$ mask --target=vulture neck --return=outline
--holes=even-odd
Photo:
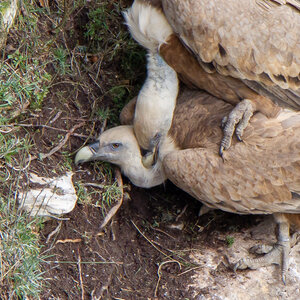
[[[136,106],[134,118],[134,131],[140,146],[146,150],[153,150],[153,146],[151,142],[157,135],[161,137],[166,135],[171,125],[174,110],[179,87],[178,84],[178,80],[176,72],[156,53],[149,53],[147,59],[148,59],[147,70],[147,78],[138,96]]]
[[[139,187],[146,188],[150,188],[162,184],[166,179],[166,177],[163,170],[162,165],[159,159],[156,164],[150,168],[145,167],[142,162],[142,156],[139,152],[139,154],[127,160],[121,165],[121,169],[124,175],[128,177],[133,184]]]

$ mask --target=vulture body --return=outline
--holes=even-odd
[[[76,163],[98,159],[110,162],[119,165],[123,173],[136,185],[143,187],[150,187],[161,183],[168,178],[179,187],[209,207],[240,214],[274,214],[279,226],[278,242],[272,251],[262,259],[256,260],[246,259],[239,262],[237,268],[255,268],[261,265],[282,262],[283,275],[287,269],[287,257],[290,245],[289,240],[289,221],[300,225],[300,203],[300,113],[288,110],[283,108],[276,118],[268,118],[259,112],[252,119],[244,134],[244,144],[234,141],[230,149],[224,153],[225,162],[218,154],[218,147],[223,134],[219,125],[223,117],[231,110],[232,106],[204,92],[186,91],[179,97],[174,113],[172,125],[166,137],[160,141],[158,162],[150,169],[143,166],[141,152],[131,125],[110,129],[100,135],[96,146],[86,147],[79,151],[76,157]]]
[[[188,0],[184,1],[176,0],[135,0],[132,6],[125,14],[126,21],[132,35],[140,44],[154,52],[155,48],[167,63],[178,73],[180,78],[189,86],[197,87],[207,91],[211,94],[237,106],[228,115],[220,150],[228,149],[236,125],[236,135],[240,138],[252,115],[256,111],[262,112],[269,117],[274,117],[278,112],[278,107],[274,104],[299,110],[300,100],[300,0],[283,1],[275,0],[248,0],[244,1],[236,0]],[[171,24],[172,30],[170,35],[163,38],[158,34],[162,31],[167,33]]]

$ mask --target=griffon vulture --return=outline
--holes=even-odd
[[[236,268],[255,268],[274,263],[281,264],[283,280],[288,266],[288,254],[290,249],[289,232],[290,223],[300,227],[300,113],[282,108],[276,118],[268,118],[260,112],[254,115],[244,133],[244,143],[240,143],[234,140],[232,146],[224,154],[225,163],[218,153],[219,144],[222,138],[222,131],[219,125],[223,117],[232,110],[232,106],[204,92],[198,91],[186,91],[178,97],[178,102],[174,112],[172,124],[167,136],[160,140],[158,158],[153,168],[146,168],[142,163],[142,157],[139,145],[134,134],[133,127],[129,125],[116,127],[103,132],[95,144],[83,148],[76,154],[75,163],[79,163],[94,160],[101,160],[110,162],[119,166],[124,174],[136,185],[142,187],[150,187],[160,184],[168,178],[176,185],[209,207],[240,214],[273,214],[278,225],[277,242],[269,253],[262,258],[256,259],[245,258],[236,264]]]
[[[270,117],[276,116],[278,109],[273,103],[299,110],[300,102],[300,0],[189,0],[135,0],[132,6],[125,14],[126,21],[132,35],[139,43],[152,51],[158,51],[164,59],[179,75],[186,84],[200,88],[236,106],[225,118],[224,135],[221,144],[220,153],[229,148],[234,130],[239,140],[254,111],[259,111]]]

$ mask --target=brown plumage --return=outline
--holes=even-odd
[[[299,110],[300,103],[300,2],[296,0],[292,1],[252,0],[243,1],[235,0],[224,1],[208,0],[189,0],[185,1],[173,0],[152,1],[148,0],[136,0],[127,15],[127,23],[134,38],[148,49],[152,38],[152,52],[155,48],[156,25],[145,12],[151,4],[158,15],[163,13],[174,31],[165,40],[157,39],[157,49],[166,62],[177,72],[182,80],[190,87],[197,87],[207,91],[211,94],[237,106],[228,116],[221,145],[221,151],[230,147],[231,139],[236,126],[236,134],[240,139],[254,111],[259,111],[270,117],[275,117],[279,109],[274,103]],[[154,28],[152,36],[148,27]],[[148,38],[148,44],[143,42]],[[140,38],[144,33],[144,39]]]
[[[103,133],[99,138],[98,147],[93,146],[92,150],[84,149],[78,153],[77,162],[98,159],[108,161],[119,165],[124,173],[135,184],[142,187],[150,187],[161,183],[167,178],[179,187],[209,207],[240,214],[273,214],[279,227],[278,242],[271,252],[262,259],[257,260],[245,259],[237,263],[236,268],[256,268],[262,265],[280,262],[284,275],[287,269],[288,255],[290,245],[289,238],[289,223],[300,226],[300,113],[291,111],[286,109],[281,111],[276,118],[268,118],[259,113],[253,117],[244,134],[244,143],[240,143],[234,140],[232,146],[224,155],[224,161],[218,154],[218,147],[223,134],[219,125],[223,117],[231,110],[232,106],[204,92],[190,91],[184,91],[179,97],[174,113],[172,125],[167,136],[161,142],[159,146],[159,158],[157,164],[151,169],[145,168],[141,162],[142,156],[131,126],[122,126],[111,129]],[[131,111],[134,104],[134,99],[131,105]]]
[[[299,98],[300,80],[300,0],[285,1],[275,0],[248,0],[244,1],[234,0],[188,0],[184,1],[176,0],[162,0],[163,9],[166,17],[175,32],[189,49],[193,51],[202,67],[209,73],[215,70],[224,75],[229,75],[236,78],[251,80],[272,86],[276,85],[284,89],[298,90]],[[296,107],[299,108],[299,101]]]
[[[300,200],[294,200],[291,191],[300,192],[300,114],[287,110],[281,111],[277,117],[268,119],[262,114],[255,115],[244,133],[244,144],[234,140],[231,148],[224,156],[224,160],[218,156],[218,144],[222,138],[222,131],[219,124],[224,116],[232,109],[231,105],[217,99],[206,93],[186,90],[181,94],[174,112],[173,121],[166,140],[160,146],[160,150],[163,154],[165,175],[178,186],[200,200],[203,187],[210,186],[202,202],[227,211],[239,213],[260,213],[291,212],[300,211]],[[127,124],[130,124],[130,114],[128,114]],[[132,110],[134,103],[134,98],[130,104]],[[193,184],[192,177],[198,184]],[[234,185],[233,180],[239,184]]]
[[[234,269],[255,268],[274,263],[280,264],[282,269],[282,278],[284,282],[288,265],[288,254],[290,249],[289,232],[289,224],[293,225],[298,231],[300,227],[300,113],[285,111],[280,112],[276,119],[268,119],[262,114],[257,114],[252,119],[244,134],[244,143],[233,142],[232,146],[225,154],[225,162],[217,155],[218,147],[222,136],[222,132],[218,125],[223,117],[231,110],[231,106],[212,97],[197,93],[185,95],[186,101],[176,107],[172,125],[167,142],[161,145],[165,175],[176,185],[204,203],[207,207],[216,208],[235,213],[244,214],[273,214],[278,225],[277,243],[271,251],[262,258],[254,259],[244,258],[235,265]],[[171,144],[174,150],[169,150]]]

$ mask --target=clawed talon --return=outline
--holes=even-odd
[[[289,241],[281,242],[276,243],[273,247],[264,245],[260,246],[255,246],[250,249],[257,253],[267,253],[263,256],[258,258],[253,259],[249,258],[244,258],[238,261],[233,267],[234,272],[239,269],[243,270],[248,268],[251,269],[256,269],[260,267],[267,266],[272,264],[276,264],[281,265],[281,275],[283,283],[285,284],[286,277],[286,273],[288,269],[289,259],[290,243]]]
[[[249,251],[249,252],[253,254],[257,254],[260,255],[269,253],[273,248],[273,246],[269,245],[261,244],[263,245],[256,245],[250,248]]]
[[[235,108],[231,112],[228,117],[227,115],[222,119],[221,126],[223,128],[224,134],[220,147],[219,151],[219,155],[223,157],[223,151],[228,149],[230,147],[232,138],[235,131],[238,141],[242,141],[242,137],[244,130],[247,126],[254,112],[254,109],[251,100],[245,99],[237,104]]]

